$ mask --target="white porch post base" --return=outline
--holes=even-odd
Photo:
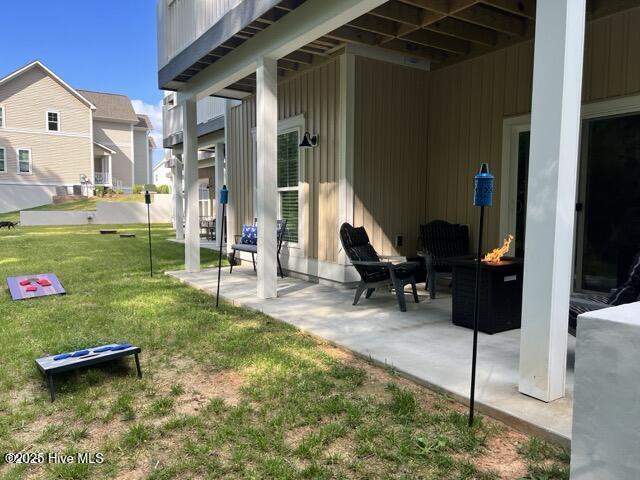
[[[222,226],[224,220],[222,216],[222,206],[219,201],[219,194],[221,189],[224,184],[225,158],[225,144],[221,142],[215,144],[215,164],[214,168],[215,182],[216,214],[216,243],[220,246],[220,242],[225,240],[222,237]]]
[[[188,99],[184,101],[182,105],[183,131],[183,148],[186,214],[185,245],[185,268],[187,272],[194,273],[200,271],[200,243],[199,210],[198,167],[196,101]]]
[[[173,183],[174,205],[174,219],[176,235],[176,240],[184,240],[184,213],[183,190],[183,171],[182,156],[178,154],[175,159],[173,171]]]
[[[534,61],[530,159],[529,163],[524,276],[519,381],[520,392],[545,401],[552,401],[565,395],[568,313],[571,285],[574,233],[574,220],[579,141],[582,73],[585,20],[585,0],[539,0],[537,4]]]
[[[257,104],[256,108],[257,118],[256,136],[257,144],[257,208],[258,230],[257,265],[257,296],[264,299],[277,297],[277,249],[276,234],[277,206],[278,197],[277,192],[277,66],[275,59],[263,58],[258,60],[256,94]]]

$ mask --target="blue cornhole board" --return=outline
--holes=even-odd
[[[82,356],[66,356],[70,354],[59,354],[42,357],[35,360],[37,366],[42,373],[46,375],[52,403],[55,399],[55,385],[53,379],[54,375],[81,368],[94,365],[109,362],[130,355],[134,355],[138,378],[142,378],[142,374],[139,360],[140,348],[132,345],[119,350],[113,350],[109,349],[104,351],[106,347],[115,347],[123,344],[109,344],[101,346],[86,349],[86,354]],[[84,353],[83,349],[72,353]],[[61,357],[67,358],[55,359]]]
[[[58,278],[54,273],[44,273],[46,274],[29,275],[25,275],[13,277],[7,277],[6,281],[13,300],[21,300],[53,295],[64,295],[66,292]],[[36,280],[48,280],[51,286],[42,286],[38,284]],[[35,286],[37,291],[29,292],[25,289],[29,286]],[[24,280],[30,281],[29,285],[21,286],[20,282]]]

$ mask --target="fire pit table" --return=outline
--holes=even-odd
[[[520,328],[522,300],[523,272],[523,259],[505,257],[498,262],[490,262],[482,261],[481,266],[481,281],[479,295],[479,330],[485,333],[492,334],[508,330]],[[453,268],[452,297],[452,321],[456,325],[473,329],[476,262],[472,256],[447,259]]]

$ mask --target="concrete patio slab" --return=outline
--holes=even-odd
[[[473,331],[451,324],[451,296],[444,294],[431,301],[422,289],[420,303],[413,303],[407,295],[407,312],[403,313],[398,310],[395,296],[385,292],[377,292],[368,300],[363,298],[357,306],[352,306],[353,290],[317,284],[289,277],[278,280],[278,299],[260,300],[256,295],[256,275],[250,267],[235,267],[232,275],[227,267],[222,272],[221,297],[234,304],[257,310],[375,361],[392,367],[402,374],[429,387],[443,391],[463,402],[468,402]],[[575,339],[569,336],[567,383],[567,395],[558,401],[546,403],[518,393],[518,371],[520,336],[519,329],[493,335],[479,334],[476,401],[477,409],[529,433],[534,433],[568,446],[570,444],[573,394],[573,363]],[[215,294],[218,270],[208,269],[198,273],[166,272],[170,275],[196,288]]]

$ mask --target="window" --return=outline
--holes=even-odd
[[[4,128],[5,126],[5,107],[1,105],[0,106],[0,128]]]
[[[52,111],[48,111],[47,114],[47,130],[55,132],[59,131],[59,116],[60,118],[59,112]]]
[[[18,173],[24,174],[31,173],[32,169],[31,160],[31,149],[18,149]]]
[[[299,239],[299,140],[298,129],[287,132],[278,135],[277,156],[277,171],[279,200],[278,209],[278,217],[287,220],[287,228],[285,238],[286,242],[298,243]]]
[[[1,147],[0,148],[0,172],[6,172],[6,152],[5,148]]]

